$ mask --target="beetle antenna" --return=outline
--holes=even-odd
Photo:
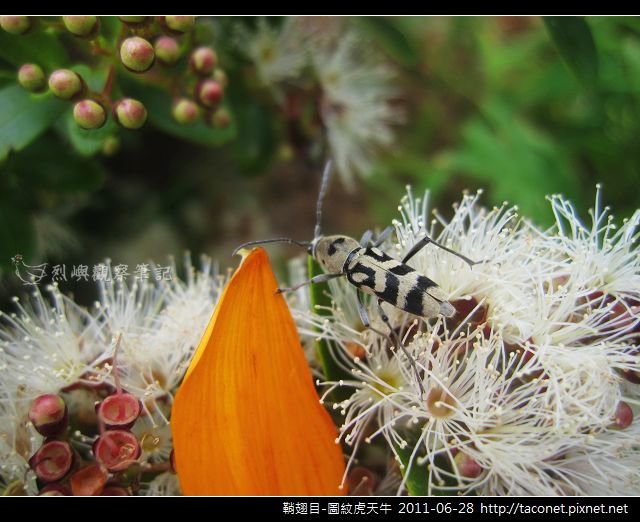
[[[292,244],[299,246],[305,247],[309,247],[312,243],[304,241],[298,241],[290,238],[282,237],[280,238],[275,238],[263,240],[256,240],[247,242],[242,244],[234,249],[232,256],[234,256],[242,249],[246,247],[264,244],[270,243],[274,243],[278,242]]]
[[[324,198],[326,194],[328,188],[329,176],[331,170],[332,162],[330,158],[326,164],[324,169],[318,198],[317,202],[316,217],[316,222],[314,230],[314,238],[318,238],[321,233],[322,207]]]

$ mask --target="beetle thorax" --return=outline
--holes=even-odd
[[[350,253],[354,250],[360,248],[359,243],[354,239],[346,236],[336,235],[330,236],[321,236],[313,240],[312,249],[312,255],[327,273],[335,274],[342,273],[344,265]]]

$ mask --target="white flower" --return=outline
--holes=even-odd
[[[343,27],[342,21],[324,17],[287,17],[279,29],[270,26],[264,18],[258,18],[256,32],[251,32],[242,27],[238,29],[238,46],[252,61],[262,84],[270,88],[277,102],[286,108],[286,85],[295,83],[297,88],[308,89],[315,81],[322,90],[319,113],[326,130],[327,141],[338,171],[348,188],[353,189],[355,175],[369,175],[379,153],[394,143],[394,127],[404,122],[404,115],[397,102],[400,93],[394,85],[397,74],[373,53],[371,43],[364,40],[361,34]],[[296,100],[301,97],[296,90],[294,96]]]
[[[133,427],[132,431],[139,440],[142,452],[141,460],[149,463],[164,462],[168,462],[173,447],[172,442],[171,430],[169,424],[161,424],[148,417],[150,416],[146,416],[139,419]]]
[[[226,280],[208,258],[203,258],[201,271],[196,271],[187,256],[185,262],[186,280],[100,281],[98,302],[91,312],[78,306],[55,286],[47,287],[48,299],[37,290],[25,301],[15,298],[17,313],[0,315],[3,323],[0,329],[0,366],[3,376],[0,386],[0,478],[4,484],[19,480],[24,483],[29,493],[37,493],[35,479],[27,461],[42,444],[42,436],[36,433],[28,418],[29,407],[38,395],[56,393],[61,395],[73,420],[72,444],[85,455],[90,455],[95,431],[100,431],[94,405],[119,386],[142,402],[144,411],[132,429],[141,444],[142,454],[139,460],[145,473],[157,473],[167,468],[172,446],[169,418],[172,398],[207,325]],[[151,494],[180,494],[175,475],[164,473],[148,484],[141,484]],[[85,436],[81,430],[88,426],[92,435]],[[177,273],[173,264],[171,274]]]
[[[213,309],[225,283],[225,278],[219,275],[217,269],[208,258],[203,258],[201,271],[195,271],[187,255],[185,259],[186,282],[176,278],[161,282],[135,281],[130,285],[124,282],[103,282],[100,286],[100,299],[96,305],[102,325],[110,339],[120,339],[117,355],[117,362],[122,386],[129,392],[137,396],[148,407],[153,403],[155,411],[161,415],[165,408],[155,401],[159,399],[166,400],[176,389],[205,330]],[[115,383],[109,363],[106,368],[109,374],[104,377],[111,383]],[[111,358],[114,352],[110,351],[105,354],[105,358]],[[174,264],[171,273],[177,273]]]
[[[306,49],[303,38],[293,17],[287,17],[280,28],[271,27],[264,17],[260,17],[257,21],[256,31],[252,32],[239,25],[237,31],[237,45],[252,61],[256,68],[261,83],[273,89],[275,94],[279,96],[278,84],[283,81],[295,78],[299,75],[301,69],[307,62]]]
[[[41,436],[37,434],[28,421],[27,413],[29,404],[20,397],[16,397],[4,383],[0,380],[0,482],[6,486],[16,481],[21,482],[27,493],[33,494],[37,493],[35,477],[27,473],[28,467],[28,460],[35,452],[42,440]]]
[[[588,437],[584,445],[569,452],[558,466],[562,468],[564,475],[570,478],[575,485],[574,492],[569,491],[570,494],[601,495],[605,492],[615,492],[619,495],[637,496],[640,489],[640,477],[637,470],[640,465],[640,423],[636,422],[626,430],[607,430],[595,436]]]
[[[31,296],[24,300],[13,298],[18,313],[6,314],[0,311],[0,321],[5,324],[0,330],[0,369],[8,389],[21,390],[21,396],[28,400],[44,393],[54,393],[83,379],[85,375],[108,345],[95,318],[61,293],[56,285],[47,286],[48,300],[36,286]]]
[[[623,384],[623,375],[638,375],[640,364],[637,353],[640,339],[640,263],[634,243],[640,212],[616,231],[599,209],[599,192],[592,229],[583,226],[568,203],[558,197],[551,200],[559,225],[548,231],[539,230],[505,205],[488,211],[478,205],[478,195],[465,195],[449,221],[437,213],[431,220],[427,199],[415,199],[410,191],[400,205],[401,219],[395,222],[397,241],[388,240],[381,248],[400,260],[424,235],[479,263],[470,268],[464,261],[432,244],[424,248],[408,263],[440,285],[458,312],[453,318],[422,319],[411,316],[387,303],[384,307],[407,352],[420,369],[417,379],[410,359],[383,335],[358,328],[355,288],[341,280],[330,284],[332,304],[323,317],[300,310],[295,313],[302,334],[329,342],[338,365],[350,378],[326,382],[325,401],[335,401],[334,407],[344,416],[340,436],[351,448],[349,468],[362,456],[361,445],[384,443],[395,454],[405,475],[397,491],[402,492],[412,468],[427,466],[426,493],[529,495],[637,494],[638,422],[620,431],[611,429],[620,401],[640,406],[637,384]],[[387,332],[373,301],[366,307],[375,330]],[[597,487],[588,485],[591,474],[596,474]],[[360,346],[354,358],[353,344]]]
[[[148,496],[174,496],[181,495],[181,491],[176,473],[166,472],[157,476],[142,490],[142,494]]]
[[[556,218],[556,229],[547,242],[552,242],[550,248],[554,248],[571,261],[572,274],[583,287],[596,289],[609,294],[640,299],[640,258],[638,254],[636,242],[640,236],[640,210],[636,211],[630,219],[625,219],[621,227],[616,225],[608,207],[602,207],[601,198],[601,186],[597,185],[595,208],[590,211],[592,222],[590,227],[584,225],[570,202],[557,195],[550,198],[552,209]]]
[[[312,62],[323,91],[321,106],[321,115],[327,130],[327,137],[336,166],[346,185],[352,188],[355,174],[368,175],[379,151],[390,146],[394,140],[393,126],[403,122],[403,113],[392,103],[398,94],[393,85],[394,73],[382,63],[376,63],[366,51],[365,46],[354,33],[346,33],[336,41],[315,47],[312,52]]]
[[[469,303],[471,308],[479,305],[491,323],[499,325],[506,340],[518,340],[529,337],[531,326],[529,318],[534,300],[533,289],[536,275],[539,271],[535,266],[534,247],[530,235],[518,219],[517,208],[504,205],[488,210],[478,205],[482,190],[473,195],[464,195],[460,203],[454,206],[454,216],[448,221],[437,212],[431,218],[427,192],[422,199],[413,197],[410,187],[400,206],[401,220],[394,222],[398,243],[390,246],[393,253],[401,258],[421,239],[426,235],[441,244],[479,263],[470,268],[464,261],[434,245],[428,245],[408,263],[417,270],[431,278],[450,295],[450,300],[476,300]]]

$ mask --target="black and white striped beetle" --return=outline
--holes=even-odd
[[[381,318],[389,329],[390,333],[412,363],[422,391],[420,375],[414,360],[408,353],[396,335],[382,306],[383,301],[409,313],[425,318],[431,318],[440,314],[446,317],[452,317],[455,313],[455,309],[446,299],[446,294],[434,281],[407,265],[407,262],[423,248],[430,243],[460,258],[471,266],[478,263],[436,242],[427,236],[418,241],[399,262],[378,248],[392,232],[393,228],[389,227],[382,232],[374,242],[372,231],[366,231],[359,242],[351,237],[340,235],[322,236],[321,230],[322,204],[327,190],[331,164],[330,160],[325,167],[317,203],[314,239],[310,242],[298,241],[288,238],[277,238],[247,242],[236,248],[234,254],[243,248],[268,243],[283,242],[306,247],[308,252],[321,266],[325,272],[293,287],[278,289],[278,292],[294,291],[305,285],[325,282],[332,279],[345,276],[357,289],[359,315],[364,325],[382,335],[387,335],[372,328],[363,300],[362,291],[377,298],[378,308]]]

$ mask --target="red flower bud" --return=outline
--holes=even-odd
[[[29,418],[36,430],[41,434],[45,436],[53,436],[60,433],[66,429],[68,421],[67,408],[64,401],[60,396],[53,394],[47,394],[37,397],[32,403],[29,412]]]
[[[53,440],[42,445],[40,449],[29,459],[29,465],[39,479],[45,482],[50,482],[57,481],[63,478],[70,470],[74,461],[74,454],[69,444],[64,441]]]
[[[221,85],[214,80],[204,80],[197,85],[195,92],[195,98],[199,103],[208,108],[214,108],[219,104],[223,97],[223,89]]]
[[[127,429],[133,425],[139,416],[142,408],[139,400],[131,394],[127,393],[117,393],[107,397],[97,406],[96,411],[99,419],[103,424],[109,428]]]
[[[461,451],[455,456],[455,460],[459,468],[459,470],[462,476],[473,479],[478,477],[482,473],[483,469],[478,463],[477,461],[468,455]]]
[[[70,484],[72,492],[74,496],[93,496],[100,495],[104,489],[108,478],[108,472],[99,464],[91,464],[74,473],[70,478]]]
[[[622,429],[626,429],[632,424],[633,420],[633,412],[629,404],[623,401],[620,401],[617,406],[614,418],[614,423],[616,428]]]
[[[121,471],[126,469],[130,466],[140,457],[141,453],[140,445],[135,435],[129,431],[123,430],[110,430],[104,432],[95,442],[93,446],[93,452],[97,460],[104,465],[106,469],[112,472]]]

